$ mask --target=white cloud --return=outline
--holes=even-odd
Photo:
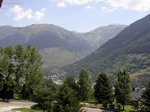
[[[96,2],[102,2],[102,1],[107,3],[111,6],[109,7],[116,8],[121,8],[129,10],[143,11],[147,11],[150,10],[150,0],[96,0]]]
[[[146,11],[150,10],[150,0],[48,0],[52,2],[56,2],[58,7],[66,7],[68,5],[89,5],[90,2],[94,2],[92,3],[97,2],[95,3],[99,2],[103,2],[107,4],[109,6],[105,7],[107,6],[102,7],[102,10],[114,11],[114,9],[121,8],[121,9],[130,10],[142,11]]]
[[[10,12],[14,14],[14,20],[17,21],[24,19],[31,20],[41,20],[43,18],[44,14],[44,13],[46,9],[44,8],[39,11],[32,12],[34,11],[31,9],[26,10],[21,7],[17,5],[15,6],[14,7],[10,9]]]
[[[93,2],[95,0],[48,0],[52,2],[56,2],[58,7],[66,7],[68,5],[82,5],[86,4],[90,2]]]
[[[58,7],[62,7],[63,8],[67,7],[65,3],[63,2],[58,2],[57,5]]]
[[[92,9],[92,6],[88,5],[84,8],[88,9]]]
[[[89,2],[92,2],[94,0],[60,0],[68,4],[76,5],[74,4],[79,5],[85,4]]]

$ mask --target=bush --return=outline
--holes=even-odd
[[[116,106],[116,108],[120,110],[122,106],[119,102]]]

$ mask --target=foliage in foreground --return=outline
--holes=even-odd
[[[44,79],[41,84],[37,86],[33,94],[32,100],[38,104],[36,105],[35,105],[31,108],[35,109],[38,109],[50,111],[53,107],[53,102],[55,101],[57,94],[58,90],[58,86],[50,79]]]
[[[79,103],[80,103],[77,97],[77,92],[69,87],[65,82],[64,83],[61,88],[60,90],[60,94],[59,92],[57,103],[58,101],[57,106],[57,108],[56,108],[58,112],[78,112],[80,111],[80,107]]]
[[[21,45],[17,45],[16,47],[9,46],[4,48],[0,48],[0,98],[9,100],[10,98],[21,99],[31,99],[38,103],[33,108],[45,110],[49,112],[76,112],[80,111],[79,101],[87,101],[91,98],[92,94],[92,82],[88,73],[85,69],[80,71],[79,79],[76,84],[74,77],[67,77],[64,81],[63,85],[59,86],[53,83],[53,81],[48,79],[44,79],[42,75],[41,66],[41,57],[37,50],[33,47],[31,45],[26,48]],[[113,108],[113,96],[112,87],[105,73],[101,73],[98,79],[94,88],[94,95],[98,102],[104,105],[110,103],[109,107]],[[130,99],[131,87],[129,75],[125,70],[123,72],[119,72],[117,81],[115,85],[115,97],[117,102],[122,104],[124,110],[124,105],[129,103]],[[146,111],[150,110],[150,84],[150,82],[142,96],[142,109]]]
[[[94,87],[94,95],[95,97],[99,104],[100,103],[106,103],[104,102],[108,103],[112,103],[114,98],[113,94],[112,87],[105,73],[101,73],[98,78]]]
[[[126,70],[122,71],[120,71],[117,75],[117,82],[115,84],[115,97],[117,102],[123,105],[123,111],[124,109],[124,105],[130,102],[131,98],[130,94],[131,96],[131,86],[129,74],[126,72]]]
[[[41,62],[41,57],[37,50],[32,46],[30,45],[26,48],[21,45],[18,45],[14,47],[13,46],[9,46],[4,48],[1,47],[0,50],[0,98],[4,99],[3,100],[7,99],[8,100],[11,98],[19,99],[21,98],[26,99],[30,99],[30,96],[32,96],[34,89],[39,83],[42,79]]]
[[[86,101],[90,99],[92,95],[92,87],[91,89],[92,85],[92,82],[88,73],[86,70],[82,69],[80,72],[78,84],[78,89],[79,95],[78,93],[79,97],[80,100],[85,102]]]

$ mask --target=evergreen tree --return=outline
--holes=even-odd
[[[33,105],[33,109],[36,109],[36,106],[38,109],[47,110],[49,112],[49,111],[53,111],[53,104],[56,99],[56,97],[58,89],[56,84],[50,79],[44,79],[41,84],[40,84],[36,87],[34,91],[32,100],[37,103],[34,107]]]
[[[94,95],[96,99],[99,103],[107,103],[105,102],[109,103],[112,103],[113,101],[114,96],[113,95],[112,87],[108,79],[108,78],[105,73],[102,72],[99,76],[94,87]]]
[[[147,87],[146,85],[146,90],[143,92],[142,97],[142,104],[145,106],[141,109],[144,111],[150,111],[150,83],[149,81]]]
[[[72,76],[67,76],[66,78],[65,76],[64,83],[65,84],[70,88],[76,91],[77,93],[78,91],[78,87],[74,77]]]
[[[83,70],[80,71],[79,79],[78,84],[78,88],[79,98],[82,102],[83,100],[85,104],[85,101],[89,100],[90,96],[91,98],[92,92],[92,82],[87,71],[83,69]]]
[[[121,70],[117,75],[117,82],[115,84],[115,97],[117,102],[123,105],[123,111],[124,109],[124,105],[128,103],[129,103],[129,102],[131,98],[130,94],[131,96],[131,88],[130,77],[128,73],[127,73],[125,69],[122,73]]]
[[[58,100],[58,105],[56,106],[56,110],[54,111],[61,112],[79,112],[80,111],[80,107],[78,99],[76,96],[77,92],[76,94],[76,91],[75,91],[69,87],[68,86],[66,83],[64,83],[61,88],[60,91],[58,98],[57,102]]]

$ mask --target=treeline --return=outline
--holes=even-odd
[[[3,48],[1,46],[0,51],[0,98],[2,98],[4,100],[8,100],[13,98],[16,99],[31,99],[29,98],[33,95],[35,87],[39,84],[42,78],[43,78],[41,70],[42,63],[41,62],[41,57],[37,50],[32,46],[30,45],[26,48],[21,45],[17,45],[16,47],[10,46]]]
[[[71,76],[67,76],[64,80],[62,85],[58,85],[54,84],[51,80],[51,85],[49,82],[50,80],[49,78],[49,80],[45,86],[39,87],[40,88],[36,90],[36,93],[33,97],[34,101],[38,103],[37,105],[33,106],[33,109],[40,109],[45,110],[48,112],[77,112],[81,111],[81,107],[80,103],[82,102],[86,103],[85,102],[92,98],[93,93],[92,90],[92,82],[87,71],[83,70],[81,70],[79,78],[79,80],[75,80],[75,78]],[[48,85],[49,84],[49,87]],[[43,88],[44,87],[46,88]],[[41,88],[43,89],[40,89]]]
[[[117,107],[119,109],[124,109],[124,105],[131,103],[131,86],[130,77],[126,70],[121,71],[117,74],[117,79],[113,86],[108,78],[108,74],[104,73],[100,73],[95,83],[93,83],[89,74],[85,69],[81,70],[79,76],[78,80],[71,76],[67,76],[64,80],[62,85],[58,85],[54,83],[51,79],[46,79],[42,73],[42,66],[41,57],[36,48],[30,45],[26,48],[21,45],[14,46],[9,46],[4,48],[0,48],[0,98],[7,102],[10,99],[25,99],[33,101],[38,103],[31,108],[36,109],[41,109],[48,112],[77,112],[82,111],[81,108],[82,105],[85,106],[87,101],[92,100],[96,101],[96,104],[101,104],[105,108],[113,108]],[[135,103],[135,107],[139,110],[143,110],[148,111],[150,110],[150,82],[141,98]]]
[[[98,78],[94,84],[93,84],[89,74],[86,70],[85,71],[84,69],[80,71],[79,78],[78,80],[75,80],[75,78],[71,76],[67,76],[64,80],[62,85],[56,86],[56,84],[52,83],[52,84],[54,88],[51,88],[48,93],[48,89],[42,90],[38,89],[36,93],[38,94],[34,96],[34,101],[38,103],[38,105],[34,106],[34,109],[37,109],[37,107],[41,109],[46,110],[49,112],[77,112],[82,111],[81,106],[86,106],[86,103],[92,100],[95,102],[96,100],[96,104],[94,103],[95,105],[100,104],[105,108],[107,108],[116,109],[117,111],[124,110],[125,105],[131,105],[135,107],[135,111],[149,111],[150,109],[149,100],[150,102],[150,95],[149,97],[150,91],[150,82],[146,89],[143,93],[140,99],[140,100],[135,101],[131,101],[131,86],[130,77],[126,70],[120,71],[117,75],[117,79],[114,85],[113,86],[109,80],[108,75],[104,73],[100,73]]]

